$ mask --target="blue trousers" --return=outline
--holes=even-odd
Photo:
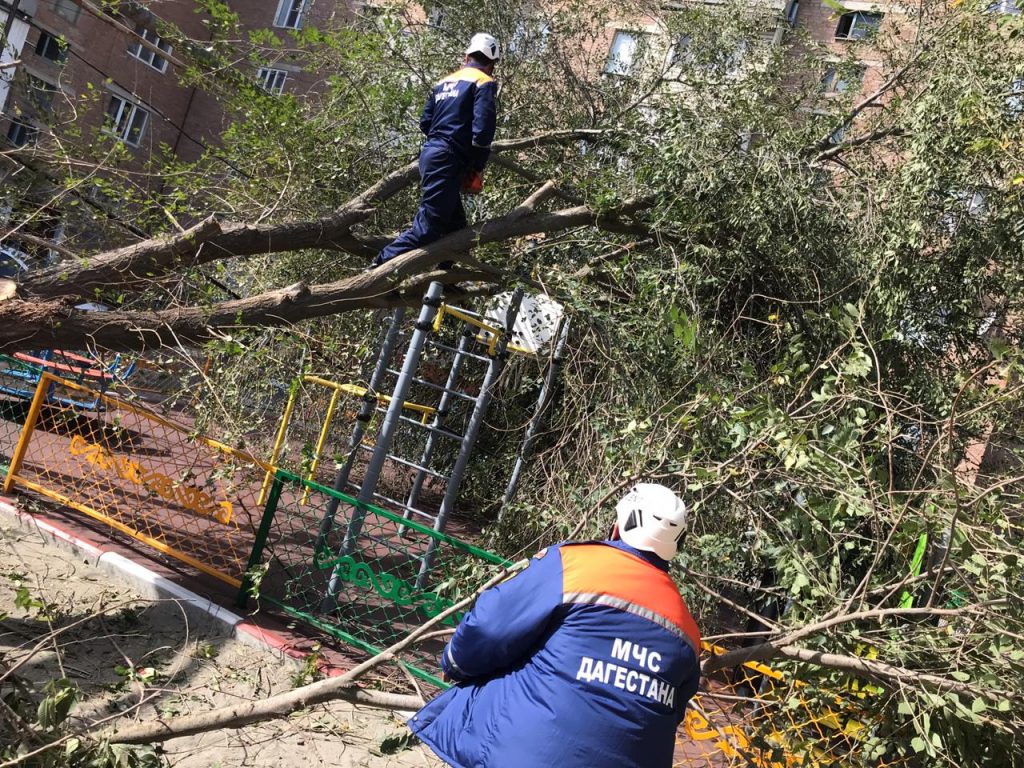
[[[428,140],[423,146],[419,159],[422,193],[420,206],[411,226],[381,251],[375,259],[373,264],[381,264],[404,252],[428,245],[446,235],[463,228],[468,225],[460,194],[463,177],[467,169],[465,162],[454,154],[447,143],[440,140]]]

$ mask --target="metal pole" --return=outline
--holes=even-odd
[[[439,281],[432,281],[428,288],[391,399],[378,434],[372,455],[361,483],[357,500],[358,506],[354,509],[341,549],[342,555],[351,552],[360,533],[365,515],[363,505],[372,501],[374,492],[396,431],[400,423],[400,418],[407,394],[411,386],[427,336],[432,331],[431,324],[441,302],[443,286]],[[336,569],[331,576],[325,601],[329,607],[336,593],[338,577]]]
[[[21,434],[14,450],[3,486],[3,493],[9,493],[19,471],[41,411],[43,401],[47,396],[53,377],[45,372],[41,372],[23,427]]]
[[[322,427],[315,446],[312,460],[307,475],[307,481],[314,482],[322,453],[330,433],[330,429],[334,414],[341,391],[335,387],[332,391]],[[299,504],[304,506],[308,503],[309,495],[308,485],[304,490]]]
[[[496,522],[500,524],[507,508],[516,492],[522,471],[543,418],[552,398],[554,386],[560,367],[568,330],[568,321],[564,317],[557,327],[555,344],[547,372],[538,397],[536,408],[528,425],[501,504]]]
[[[336,492],[344,492],[360,445],[367,426],[370,422],[378,405],[376,395],[382,383],[392,356],[407,309],[399,306],[395,311],[383,339],[380,352],[370,378],[368,389],[362,400],[349,442],[347,455],[343,464],[338,465],[333,487]],[[331,496],[320,525],[314,551],[319,551],[332,528],[339,504],[339,498]]]
[[[474,334],[472,326],[465,324],[462,331],[454,358],[445,385],[445,389],[439,402],[431,426],[436,429],[442,426],[448,414],[448,410],[455,398],[453,391],[458,379],[465,357],[465,353]],[[427,473],[421,468],[416,475],[405,504],[404,519],[408,520],[411,516],[411,510],[414,508]],[[428,467],[432,457],[437,437],[436,432],[429,432],[426,441],[421,457],[418,463],[420,467]],[[404,534],[404,525],[399,532]]]
[[[254,569],[260,565],[263,553],[280,499],[283,485],[281,475],[275,472],[270,489],[268,498],[242,580],[236,600],[236,606],[244,609],[247,604],[247,599],[252,588],[252,581]]]
[[[473,409],[453,470],[433,529],[439,532],[443,532],[446,522],[456,502],[460,484],[468,464],[471,453],[491,399],[493,386],[504,367],[508,355],[507,346],[515,325],[524,291],[521,287],[514,289],[507,311],[505,323],[481,386],[480,394]],[[430,570],[438,539],[431,539],[423,556],[416,584],[417,589],[422,589]]]
[[[271,485],[281,450],[286,440],[289,424],[302,382],[300,369],[300,378],[290,386],[289,396],[273,446],[271,455],[268,463],[272,468],[267,470],[256,504],[264,504],[267,493]]]

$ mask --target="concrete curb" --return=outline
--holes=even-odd
[[[282,661],[298,666],[304,661],[305,655],[279,634],[262,628],[231,611],[154,572],[143,565],[120,554],[82,539],[69,529],[43,517],[23,511],[5,499],[0,498],[0,517],[16,524],[20,529],[40,533],[45,540],[93,565],[116,581],[132,589],[145,599],[173,601],[194,622],[199,625],[218,629],[242,644],[270,653]]]

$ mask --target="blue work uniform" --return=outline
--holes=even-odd
[[[521,768],[528,765],[549,768],[671,768],[677,729],[698,686],[700,634],[661,558],[618,541],[561,544],[537,554],[526,570],[481,595],[442,653],[442,668],[457,684],[431,701],[409,721],[409,727],[443,760],[457,768]]]
[[[496,126],[496,82],[471,60],[466,66],[445,78],[435,86],[426,103],[420,121],[420,128],[427,138],[422,148],[419,160],[422,194],[420,206],[411,226],[377,255],[374,264],[381,264],[404,252],[424,246],[466,226],[467,222],[460,195],[463,180],[469,170],[481,172],[487,163]]]

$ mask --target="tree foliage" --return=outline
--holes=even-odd
[[[19,299],[0,305],[5,318],[41,317],[23,337],[0,334],[4,346],[90,336],[111,346],[172,345],[176,334],[215,351],[213,420],[249,418],[252,400],[238,396],[255,362],[283,380],[306,360],[349,355],[370,343],[370,323],[354,309],[416,302],[425,279],[475,280],[471,293],[495,293],[519,278],[565,302],[574,324],[558,404],[517,506],[492,533],[510,553],[569,536],[602,535],[609,522],[605,503],[635,478],[657,478],[691,499],[695,521],[679,577],[707,632],[745,640],[747,657],[780,657],[803,677],[838,691],[853,673],[882,685],[863,705],[876,716],[857,760],[956,765],[1010,765],[1021,733],[1024,674],[1021,616],[1021,303],[1024,284],[1024,119],[1020,16],[993,16],[985,3],[923,3],[907,10],[901,32],[852,44],[848,60],[836,62],[797,29],[766,40],[784,22],[764,7],[738,3],[658,12],[652,20],[665,34],[642,41],[629,76],[604,75],[608,23],[654,12],[622,3],[447,5],[439,25],[400,5],[342,29],[244,33],[226,5],[205,0],[213,43],[202,48],[177,39],[190,82],[219,96],[231,121],[219,144],[193,164],[162,160],[157,192],[118,168],[116,149],[93,148],[103,173],[41,157],[11,159],[37,171],[9,193],[29,212],[40,185],[103,226],[64,247],[94,254],[217,216],[212,228],[186,242],[181,255],[144,262],[134,283],[90,288],[120,309],[93,323],[66,306],[76,287],[58,279],[68,264],[23,280]],[[483,197],[472,203],[473,228],[397,260],[391,269],[360,272],[371,254],[409,219],[415,203],[416,120],[426,88],[456,62],[466,35],[485,27],[507,42],[501,69],[501,139]],[[284,57],[328,74],[313,94],[272,96],[224,72]],[[823,93],[819,83],[830,67],[852,75],[864,49],[882,63],[866,93]],[[88,176],[115,205],[100,210],[79,195]],[[915,576],[911,559],[924,535],[928,554]],[[461,265],[446,276],[433,268],[453,256]],[[121,323],[147,333],[102,334]]]

